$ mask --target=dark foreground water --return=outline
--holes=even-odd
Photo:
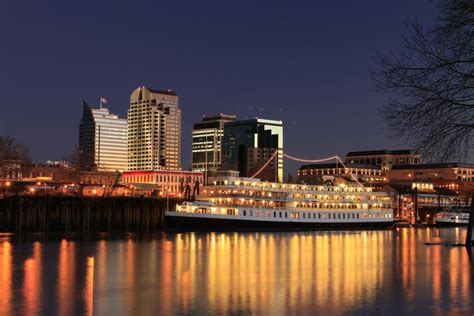
[[[424,241],[463,241],[465,229],[402,229],[398,231],[372,231],[277,233],[192,233],[155,235],[142,238],[135,236],[91,240],[71,241],[36,236],[40,241],[19,240],[18,236],[0,235],[0,315],[16,314],[25,315],[45,314],[49,315],[94,314],[122,315],[217,314],[365,314],[473,314],[473,272],[469,254],[464,247],[425,246]]]

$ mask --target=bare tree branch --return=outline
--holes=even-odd
[[[433,160],[439,159],[466,158],[473,149],[474,117],[474,0],[440,0],[438,4],[439,14],[433,26],[425,28],[416,20],[408,23],[408,34],[404,39],[402,48],[386,55],[378,54],[375,59],[377,69],[372,74],[378,90],[390,95],[390,99],[381,109],[382,116],[387,122],[393,137],[403,137]]]

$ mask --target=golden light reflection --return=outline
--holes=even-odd
[[[41,305],[41,274],[42,270],[41,261],[41,256],[42,246],[40,242],[34,242],[33,247],[33,255],[29,258],[24,261],[24,265],[23,269],[24,273],[24,280],[22,290],[23,295],[25,304],[23,314],[26,315],[34,315],[39,314]]]
[[[93,256],[89,256],[88,258],[87,256],[87,263],[85,281],[84,293],[85,311],[85,315],[93,315],[93,310],[94,304],[93,306],[94,290],[94,258]]]
[[[12,310],[11,302],[12,298],[12,246],[10,242],[5,242],[1,244],[0,259],[1,264],[0,271],[0,315],[6,315],[11,314]]]
[[[76,278],[75,269],[75,254],[74,243],[64,239],[60,242],[59,249],[58,276],[57,292],[58,300],[58,304],[59,314],[64,315],[68,315],[72,313],[72,305],[74,301],[74,288],[70,285],[75,283],[75,276]]]
[[[48,302],[57,303],[57,314],[70,315],[80,310],[87,314],[116,314],[120,311],[137,314],[150,314],[157,310],[161,314],[260,314],[264,313],[281,314],[331,314],[359,313],[379,307],[394,306],[393,313],[410,312],[410,306],[422,301],[428,314],[464,313],[473,304],[470,260],[463,247],[428,246],[424,244],[428,239],[455,240],[464,236],[465,230],[439,230],[401,229],[397,231],[290,232],[268,233],[187,233],[170,235],[152,240],[99,241],[95,252],[81,251],[78,243],[64,240],[57,244],[58,260],[47,260],[52,246],[42,247],[40,243],[34,243],[32,250],[20,243],[18,257],[14,251],[16,243],[0,242],[0,315],[16,313],[32,315],[55,309]],[[56,291],[46,291],[50,279],[56,282]],[[49,262],[57,263],[57,267],[48,268]]]

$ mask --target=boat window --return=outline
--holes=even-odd
[[[359,212],[357,215],[357,219],[361,218],[360,217]]]
[[[285,212],[285,218],[288,218],[288,214],[289,213]]]
[[[303,213],[303,219],[305,219],[305,213]]]
[[[273,214],[273,218],[274,216],[276,219],[277,216],[275,211]]]
[[[321,219],[321,213],[318,213],[318,219]]]
[[[280,219],[282,216],[282,212],[280,210],[279,215]]]
[[[246,210],[243,210],[243,216],[246,216]]]
[[[253,210],[250,210],[250,216],[253,216]]]

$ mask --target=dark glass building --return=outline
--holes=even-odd
[[[255,119],[237,121],[226,123],[224,129],[224,135],[222,144],[223,164],[223,168],[235,170],[239,171],[241,177],[250,177],[256,174],[277,151],[275,158],[255,177],[274,182],[283,182],[283,125],[282,121],[255,118]]]

